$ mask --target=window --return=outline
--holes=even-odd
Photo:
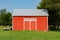
[[[24,21],[36,21],[36,18],[24,18]]]

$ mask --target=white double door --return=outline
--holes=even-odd
[[[35,18],[24,18],[24,24],[23,29],[26,30],[37,30],[37,19]]]

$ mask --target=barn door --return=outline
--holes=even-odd
[[[24,18],[24,24],[23,29],[26,30],[36,30],[37,28],[37,19],[35,18]]]
[[[35,21],[31,21],[31,30],[35,30],[36,24],[35,25],[36,22]]]
[[[29,30],[29,24],[30,26],[29,22],[30,21],[25,21],[25,30]]]

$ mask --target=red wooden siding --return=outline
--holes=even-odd
[[[13,22],[12,23],[13,25],[12,26],[13,27],[13,30],[38,30],[38,31],[48,31],[48,17],[47,16],[14,16],[12,17],[13,20],[12,20]],[[25,25],[24,25],[24,18],[36,18],[37,19],[37,22],[36,22],[37,24],[35,25],[35,21],[31,21],[31,25],[29,23],[28,21],[25,22]],[[25,26],[25,29],[24,26]],[[30,26],[29,26],[30,25]],[[30,27],[31,26],[31,27]],[[36,27],[35,27],[36,26]]]
[[[43,17],[38,17],[38,25],[37,30],[44,31],[48,31],[48,20],[46,19],[49,19],[45,16]]]

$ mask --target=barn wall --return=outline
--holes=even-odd
[[[38,17],[38,28],[36,28],[40,31],[48,31],[48,20],[46,19],[49,19],[45,16],[41,17]]]
[[[13,19],[13,30],[24,30],[23,27],[23,18],[37,18],[37,30],[42,31],[47,31],[48,29],[48,25],[47,27],[48,23],[47,16],[40,16],[42,17],[38,16],[29,16],[31,17],[27,16],[23,17],[25,16],[20,17],[22,16],[14,16]]]
[[[23,30],[23,18],[21,17],[13,17],[12,21],[13,19],[13,30]]]

